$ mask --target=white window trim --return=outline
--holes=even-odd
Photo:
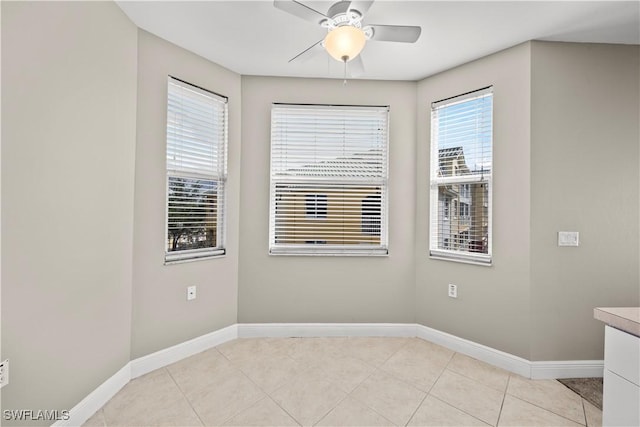
[[[482,266],[491,266],[493,262],[492,246],[493,242],[493,214],[492,210],[493,202],[493,175],[494,171],[493,162],[494,142],[492,137],[491,150],[492,154],[491,171],[489,175],[476,174],[472,175],[447,177],[436,177],[434,171],[439,170],[439,154],[437,145],[433,142],[436,137],[432,119],[433,110],[443,105],[458,103],[489,94],[493,94],[493,85],[478,90],[432,103],[430,118],[431,137],[430,142],[430,194],[429,239],[428,238],[429,256],[432,259],[457,262]],[[487,254],[441,249],[433,246],[434,240],[432,234],[434,229],[433,222],[437,223],[438,213],[438,186],[445,184],[470,184],[482,182],[488,186],[487,227]],[[492,115],[492,133],[494,128]],[[453,217],[450,211],[449,218]]]

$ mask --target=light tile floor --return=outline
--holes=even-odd
[[[133,380],[89,420],[84,426],[143,426],[152,425],[185,426],[485,426],[601,426],[601,411],[555,380],[529,380],[418,338],[262,338],[234,340]]]

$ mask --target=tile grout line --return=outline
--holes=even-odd
[[[504,390],[499,390],[484,383],[474,378],[472,378],[464,374],[448,368],[451,361],[453,361],[455,354],[461,354],[455,351],[454,354],[451,358],[449,362],[443,371],[449,370],[449,372],[459,375],[465,378],[489,389],[499,392],[503,394],[502,400],[497,420],[495,426],[499,425],[499,422],[507,392],[508,387],[511,377],[512,373],[507,373],[507,383]],[[449,405],[482,422],[488,424],[487,422],[468,412],[462,409],[452,405],[444,400],[440,399],[436,396],[432,396]],[[481,363],[485,363],[469,356],[466,356]]]
[[[302,426],[302,423],[300,422],[291,414],[275,400],[275,398],[269,394],[265,397],[269,399],[277,406],[286,414],[296,423],[299,425],[297,426]]]
[[[572,422],[581,425],[585,425],[563,415],[557,413],[552,410],[549,409],[541,406],[535,403],[529,401],[523,398],[507,393],[510,396],[521,401],[529,404],[557,416],[563,418]]]
[[[189,406],[192,410],[200,422],[202,426],[206,425],[200,416],[200,415],[195,409],[193,406],[192,402],[190,400],[186,395],[171,373],[168,367],[161,368],[165,370],[174,383],[184,398],[187,402]]]
[[[434,395],[428,395],[430,396],[446,405],[451,407],[477,420],[482,423],[488,425],[492,425],[485,421],[472,414],[471,414],[464,410],[455,406],[454,406],[450,403],[445,401],[438,397]]]
[[[304,425],[283,407],[277,401],[271,394],[271,393],[264,390],[263,391],[270,400],[271,400],[280,408],[300,426]],[[272,391],[275,392],[293,381],[296,377],[300,376],[314,368],[316,366],[311,366],[294,376],[289,380],[284,382]],[[345,392],[345,397],[342,399],[316,422],[315,425],[321,421],[343,401],[349,394]],[[289,351],[284,357],[301,366],[303,365],[302,362],[289,355]],[[334,383],[330,382],[331,385],[339,389]],[[282,340],[286,340],[289,338],[276,338]],[[324,371],[320,366],[316,367],[324,372]],[[256,386],[260,387],[256,383]],[[251,378],[248,379],[252,380]]]
[[[235,362],[229,358],[216,347],[214,348],[234,367],[249,379],[249,381],[262,391],[265,395],[269,397],[277,404],[271,395],[271,392],[269,392],[258,384],[243,370],[241,366],[238,366],[239,362]],[[301,374],[299,373],[290,380],[277,385],[272,392],[274,392],[285,386],[290,382],[297,376]],[[282,356],[298,364],[301,364],[298,361],[288,355]],[[278,339],[286,340],[289,338],[275,338]],[[273,355],[278,356],[277,353]],[[273,351],[277,351],[275,348]],[[291,416],[288,412],[286,413]],[[297,420],[293,419],[297,422]],[[242,338],[245,339],[247,338]]]
[[[272,397],[270,392],[268,392],[261,387],[248,375],[239,367],[234,364],[234,362],[225,355],[216,347],[214,348],[237,369],[254,385],[263,392],[265,396],[224,421],[222,424],[226,423],[234,417],[244,412],[263,400],[267,398],[269,399],[281,409],[295,422],[300,426],[303,424],[300,422],[291,414],[284,408]],[[285,386],[288,382],[285,382],[272,391],[274,392]],[[291,358],[287,355],[286,357],[292,360],[297,363],[298,362]]]
[[[347,395],[351,397],[351,398],[363,405],[377,414],[383,418],[388,421],[393,425],[395,425],[395,423],[394,423],[385,416],[361,400],[354,396],[352,396],[353,393],[362,384],[375,374],[375,372],[379,370],[379,368],[375,367],[374,366],[374,370],[357,386]],[[386,374],[384,371],[380,371],[382,372]]]
[[[581,423],[574,420],[564,415],[558,413],[553,410],[539,405],[524,398],[516,396],[517,395],[509,394],[513,397],[530,404],[539,408],[547,411],[555,415],[560,417],[571,421],[580,425]],[[551,380],[565,387],[570,392],[574,395],[580,398],[581,405],[583,409],[583,413],[585,424],[582,425],[586,426],[586,415],[584,411],[584,406],[583,399],[580,395],[569,388],[565,386],[556,379]],[[529,380],[532,381],[546,381],[544,380]],[[517,375],[516,373],[511,375]]]
[[[428,391],[423,398],[417,406],[407,421],[404,425],[405,427],[409,425],[411,421],[415,416],[415,415],[423,404],[429,395]]]
[[[453,353],[442,370],[438,376],[425,393],[424,397],[420,403],[416,408],[409,419],[405,425],[405,426],[409,426],[408,425],[415,416],[415,415],[423,404],[426,399],[430,396],[431,391],[442,375],[449,365],[453,359],[456,353],[457,352],[453,352]]]
[[[263,391],[258,385],[254,383],[252,379],[237,367],[234,365],[238,372],[242,375],[252,384],[258,388],[264,395],[264,396],[251,403],[230,416],[225,420],[221,424],[223,425],[230,420],[236,416],[242,413],[255,405],[266,398],[269,395]]]
[[[498,413],[498,420],[500,419],[500,415],[502,412],[502,405],[504,401],[511,376],[511,373],[507,379],[507,385],[503,391],[498,390],[485,384],[478,380],[451,369],[449,369],[449,366],[453,360],[456,354],[462,354],[454,351],[453,354],[438,377],[429,390],[429,396],[430,396],[451,407],[470,416],[483,423],[488,425],[492,425],[484,420],[483,420],[461,408],[459,408],[435,395],[431,394],[431,392],[444,372],[447,371],[465,378],[477,384],[497,392],[502,393],[502,402],[500,406],[500,410]],[[496,421],[496,426],[498,425],[498,421]],[[485,363],[480,361],[478,362]]]
[[[336,403],[336,405],[331,408],[316,421],[312,425],[315,426],[319,423],[325,418],[343,402],[348,396],[349,398],[349,394],[345,393],[345,396]],[[332,382],[331,385],[335,386]],[[337,387],[336,387],[336,388],[340,389]]]
[[[464,377],[491,389],[502,393],[506,393],[507,387],[512,374],[510,371],[503,370],[506,375],[508,379],[507,382],[507,386],[502,390],[496,388],[488,385],[480,381],[454,369],[449,369],[449,364],[453,359],[455,355],[461,353],[455,352],[450,361],[445,368],[445,370],[448,369],[449,371]],[[479,360],[469,356],[463,355],[479,362],[480,363],[485,364],[493,368],[502,370],[502,369],[488,364]]]
[[[245,411],[264,399],[267,395],[258,385],[254,383],[252,379],[247,375],[227,357],[217,347],[213,347],[213,349],[231,364],[231,367],[236,370],[253,384],[261,391],[266,395],[250,404],[246,407],[242,409],[230,416],[221,423],[222,424],[226,423],[234,417]],[[190,399],[186,395],[173,376],[167,367],[162,368],[165,369],[180,391],[200,421],[202,426],[206,426],[199,413],[195,409]]]
[[[502,412],[504,407],[504,403],[506,399],[507,391],[508,390],[511,378],[511,375],[509,375],[507,380],[507,384],[505,388],[501,405],[497,421],[496,422],[496,426],[499,426],[501,415],[502,417]]]
[[[473,418],[479,421],[488,425],[485,421],[470,413],[436,396],[431,394],[431,392],[437,382],[445,371],[447,371],[449,366],[458,352],[453,352],[453,354],[440,374],[429,390],[428,395],[451,407],[456,409]],[[480,382],[474,379],[458,373],[458,372],[451,370],[449,371],[460,375],[479,384],[484,385]],[[504,392],[506,394],[506,386]],[[486,386],[490,389],[491,387]]]
[[[409,337],[405,343],[400,346],[388,357],[378,366],[369,363],[359,358],[355,357],[354,358],[359,360],[363,363],[369,366],[373,367],[373,371],[356,386],[352,391],[346,394],[375,413],[391,423],[392,425],[396,424],[390,420],[385,416],[364,402],[352,395],[360,386],[370,378],[378,371],[392,378],[402,382],[405,384],[410,386],[421,392],[423,391],[418,389],[415,386],[399,379],[382,369],[381,368],[387,361],[403,348],[411,343],[412,337]]]
[[[429,392],[425,391],[420,388],[415,384],[401,377],[396,376],[394,373],[389,372],[384,369],[382,369],[382,364],[379,369],[381,372],[417,390],[423,393],[427,393],[428,394],[433,386],[444,372],[446,369],[446,364],[443,368],[438,377],[434,382],[429,388]],[[447,362],[447,366],[448,364],[450,362]]]

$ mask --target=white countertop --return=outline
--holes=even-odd
[[[640,337],[640,307],[599,307],[594,309],[594,318],[603,322],[610,326],[623,331]]]

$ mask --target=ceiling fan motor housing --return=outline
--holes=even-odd
[[[357,10],[349,8],[351,1],[339,1],[331,6],[327,13],[328,19],[324,20],[320,23],[321,26],[326,28],[330,31],[338,27],[347,25],[362,29],[362,13]]]

